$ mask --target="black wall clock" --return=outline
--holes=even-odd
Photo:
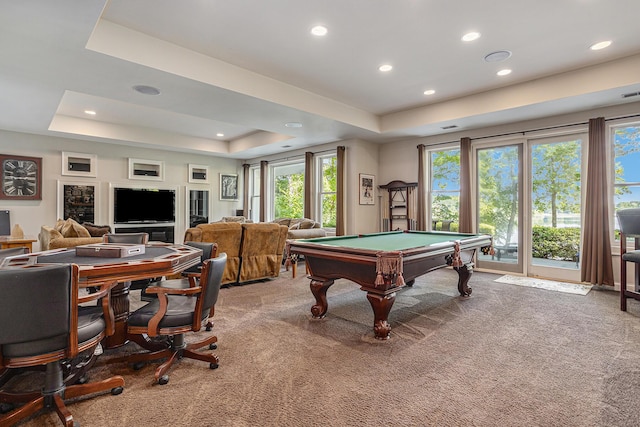
[[[6,155],[0,155],[0,164],[2,175],[1,180],[0,199],[11,200],[41,200],[42,170],[42,158]]]

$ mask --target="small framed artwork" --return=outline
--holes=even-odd
[[[66,152],[62,152],[62,175],[74,176],[97,177],[97,155],[78,153]]]
[[[66,219],[71,218],[80,223],[87,222],[96,224],[100,222],[98,217],[97,219],[99,195],[99,185],[92,182],[87,183],[58,181],[58,189],[57,198],[58,202],[57,211],[57,217],[61,219]]]
[[[188,183],[202,183],[206,184],[209,183],[209,167],[204,165],[189,164],[189,170]]]
[[[2,170],[0,199],[11,200],[42,200],[42,158],[7,155],[0,155],[0,166]]]
[[[359,174],[359,204],[364,205],[375,205],[374,192],[374,182],[375,178],[374,175],[363,174]]]
[[[220,173],[220,200],[227,201],[238,201],[238,174],[224,174]]]

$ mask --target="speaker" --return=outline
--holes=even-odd
[[[89,163],[74,162],[70,161],[68,164],[68,168],[70,171],[83,172],[90,172],[91,164]]]
[[[134,169],[133,174],[137,176],[158,176],[158,171],[156,170],[136,169]]]
[[[201,172],[193,171],[192,174],[192,178],[195,179],[202,180],[206,180],[206,172]]]

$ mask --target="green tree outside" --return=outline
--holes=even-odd
[[[280,175],[275,177],[274,212],[276,218],[280,218],[284,217],[291,218],[299,218],[303,217],[304,205],[304,173],[296,173],[288,175]]]

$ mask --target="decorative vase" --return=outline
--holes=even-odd
[[[15,224],[11,232],[11,237],[16,238],[20,238],[20,239],[24,238],[24,234],[23,230],[19,224]]]

